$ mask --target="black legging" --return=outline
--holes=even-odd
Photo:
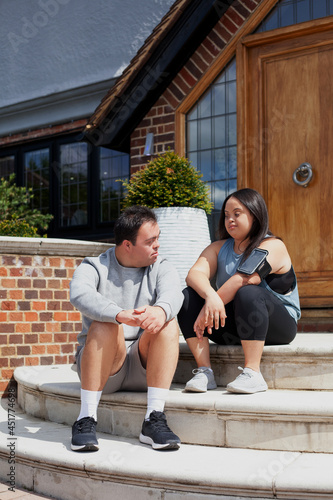
[[[216,343],[222,345],[237,345],[242,340],[256,340],[265,341],[265,345],[273,345],[288,344],[295,338],[297,330],[297,324],[280,300],[265,288],[254,285],[247,285],[238,290],[233,301],[225,306],[227,316],[224,327],[214,330],[211,335],[205,331],[204,336]],[[185,339],[196,337],[193,327],[199,313],[205,302],[192,288],[188,287],[183,290],[184,302],[178,316],[180,328]]]

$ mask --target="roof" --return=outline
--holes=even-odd
[[[227,9],[233,0],[176,0],[168,12],[146,40],[133,59],[101,102],[89,120],[83,132],[85,140],[97,146],[103,146],[120,151],[129,152],[130,135],[156,101]]]

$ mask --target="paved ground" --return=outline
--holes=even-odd
[[[26,490],[21,489],[17,489],[16,488],[14,492],[8,490],[8,484],[2,483],[0,483],[0,500],[43,500],[51,498],[29,492]]]

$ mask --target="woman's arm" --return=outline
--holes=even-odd
[[[268,251],[267,260],[271,267],[272,268],[270,273],[282,274],[289,271],[291,266],[291,260],[286,247],[282,241],[276,238],[266,238],[258,247]],[[241,287],[252,284],[259,285],[261,280],[257,272],[250,275],[240,274],[238,272],[222,285],[217,292],[222,301],[226,304],[233,300],[237,292]]]
[[[194,325],[194,329],[199,339],[202,338],[206,326],[209,334],[213,327],[218,328],[220,323],[223,327],[225,323],[225,311],[223,302],[211,285],[210,280],[215,276],[217,269],[217,258],[219,251],[224,243],[224,241],[217,241],[208,246],[202,253],[197,261],[190,270],[186,279],[187,285],[194,289],[201,297],[205,299],[205,304],[200,312]]]

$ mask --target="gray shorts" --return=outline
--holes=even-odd
[[[142,365],[139,353],[139,339],[132,341],[126,341],[127,354],[123,365],[119,371],[116,374],[109,377],[103,389],[103,394],[108,394],[120,391],[134,391],[143,392],[147,391],[146,370]],[[81,360],[84,348],[83,346],[76,354],[77,372],[81,380]]]

